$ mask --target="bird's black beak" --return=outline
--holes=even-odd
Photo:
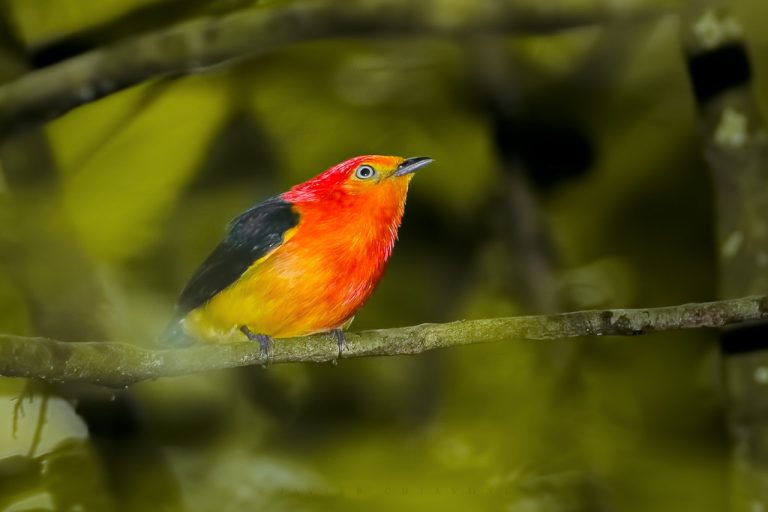
[[[433,159],[428,157],[412,157],[404,160],[398,167],[394,173],[394,176],[401,176],[412,173],[421,168],[427,165],[433,161]]]

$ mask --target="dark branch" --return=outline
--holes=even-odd
[[[560,30],[603,22],[648,19],[667,12],[655,7],[622,7],[619,3],[603,0],[593,0],[585,6],[565,8],[559,3],[522,3],[510,1],[478,2],[474,0],[451,2],[436,0],[350,0],[344,1],[305,0],[245,10],[219,17],[203,18],[137,37],[118,44],[95,50],[28,74],[0,88],[0,139],[23,126],[32,125],[55,118],[74,108],[144,81],[165,76],[194,72],[232,60],[261,54],[291,43],[334,37],[361,37],[386,34],[444,35],[538,33]]]

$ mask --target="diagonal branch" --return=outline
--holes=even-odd
[[[593,0],[566,8],[560,1],[553,4],[505,0],[490,2],[443,0],[300,0],[293,2],[247,9],[223,16],[198,19],[89,52],[31,73],[0,87],[0,139],[20,128],[55,118],[74,108],[144,81],[160,77],[197,71],[235,59],[258,55],[292,43],[334,37],[358,37],[383,34],[462,35],[477,33],[539,33],[584,26],[607,21],[634,21],[657,17],[670,11],[656,6],[627,6],[608,0]]]
[[[342,358],[415,354],[439,348],[515,339],[545,340],[597,335],[637,335],[650,332],[723,326],[753,320],[768,318],[768,296],[756,296],[723,301],[644,309],[595,310],[548,315],[460,321],[444,324],[424,324],[410,327],[347,333],[347,350],[342,354]],[[192,373],[209,370],[266,363],[257,344],[239,343],[215,345],[199,345],[184,349],[154,350],[118,342],[96,342],[68,343],[42,338],[0,335],[0,376],[35,378],[52,382],[81,382],[113,387],[122,387],[144,380]],[[336,342],[332,335],[318,335],[281,340],[274,342],[271,363],[335,361],[339,355]]]

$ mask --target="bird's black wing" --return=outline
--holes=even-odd
[[[264,256],[281,244],[287,231],[298,225],[299,215],[293,208],[292,204],[276,196],[254,206],[237,217],[230,223],[226,237],[214,250],[195,273],[180,295],[177,303],[178,313],[182,315],[202,305],[236,281],[255,261]]]

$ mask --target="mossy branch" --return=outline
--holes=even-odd
[[[199,71],[232,60],[261,54],[292,43],[335,37],[363,37],[388,34],[443,35],[538,33],[560,30],[608,21],[642,20],[670,12],[653,5],[626,5],[606,0],[593,0],[566,8],[560,1],[550,6],[546,3],[511,1],[478,2],[474,0],[300,0],[256,7],[221,16],[202,18],[132,38],[111,46],[97,49],[25,75],[13,82],[0,86],[0,138],[23,126],[32,125],[55,118],[76,107],[150,79]]]
[[[433,349],[506,340],[548,340],[597,335],[625,336],[680,329],[721,327],[730,324],[768,318],[768,296],[755,296],[723,301],[644,309],[595,310],[547,315],[459,321],[445,324],[424,324],[410,327],[347,333],[347,350],[340,354],[342,358],[417,354]],[[43,338],[0,335],[0,376],[35,378],[51,382],[81,382],[113,387],[123,387],[143,380],[187,374],[209,370],[267,363],[256,343],[239,343],[215,345],[200,345],[179,349],[155,350],[118,342],[91,342],[69,343]],[[336,342],[332,335],[320,335],[278,340],[274,343],[270,363],[334,361],[339,356]]]

